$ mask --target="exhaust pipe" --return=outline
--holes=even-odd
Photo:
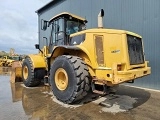
[[[103,28],[103,23],[104,11],[102,8],[100,12],[98,15],[98,28]]]

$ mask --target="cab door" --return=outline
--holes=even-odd
[[[50,54],[53,50],[54,45],[55,46],[64,45],[65,32],[64,31],[64,19],[62,18],[55,20],[52,25],[51,28],[51,32],[50,41],[49,48]]]

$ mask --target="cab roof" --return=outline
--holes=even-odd
[[[67,12],[63,12],[53,17],[49,20],[49,22],[53,22],[52,21],[61,17],[70,18],[71,16],[73,20],[80,20],[78,21],[87,23],[87,20],[83,18],[73,14]]]

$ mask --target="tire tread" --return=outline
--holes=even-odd
[[[68,54],[66,57],[66,55],[63,57],[70,58],[72,64],[77,75],[76,76],[77,85],[75,86],[76,90],[75,88],[74,93],[67,103],[72,103],[77,101],[81,99],[86,96],[88,91],[89,91],[90,86],[88,82],[89,82],[89,74],[87,66],[82,59],[82,58],[75,56],[68,57]]]
[[[35,79],[35,73],[31,59],[28,57],[25,59],[26,64],[28,61],[29,63],[31,72],[30,70],[31,73],[30,78],[31,79],[28,79],[25,83],[24,81],[25,86],[30,87],[34,87],[40,84],[41,81],[37,79]]]

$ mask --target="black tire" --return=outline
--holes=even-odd
[[[50,74],[50,81],[53,93],[57,99],[65,103],[69,103],[67,104],[73,103],[79,100],[80,100],[86,96],[90,88],[89,74],[87,65],[86,64],[81,58],[74,56],[66,55],[62,55],[64,56],[58,56],[60,57],[56,58],[51,67]],[[59,90],[56,85],[55,80],[55,75],[56,71],[60,68],[63,68],[66,72],[68,76],[68,84],[66,89],[64,90]]]
[[[22,76],[23,82],[26,87],[33,87],[37,86],[41,83],[41,79],[43,79],[45,74],[45,70],[43,69],[35,69],[34,70],[33,65],[30,58],[28,57],[23,61],[22,68]],[[24,69],[27,68],[28,69],[28,73],[27,77],[24,77]]]

